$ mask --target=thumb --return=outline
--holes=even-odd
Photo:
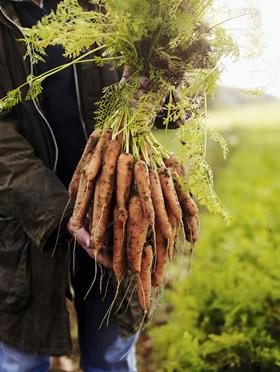
[[[76,233],[76,238],[80,245],[82,245],[84,248],[89,249],[90,247],[90,237],[89,232],[84,228],[80,228]]]

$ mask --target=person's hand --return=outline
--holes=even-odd
[[[78,244],[87,252],[90,257],[94,259],[105,267],[107,268],[111,268],[112,266],[112,261],[110,257],[107,253],[102,250],[98,251],[97,255],[95,255],[90,243],[90,235],[86,228],[82,227],[81,229],[77,230],[74,229],[73,226],[71,218],[70,218],[67,224],[67,230],[70,234],[74,236]]]
[[[133,99],[132,97],[131,105],[134,110],[139,100],[145,93],[148,89],[151,82],[149,78],[145,76],[139,76],[139,87],[138,89],[135,93]],[[131,72],[129,67],[127,66],[125,66],[123,72],[121,80],[121,82],[125,82],[126,81],[130,78]]]

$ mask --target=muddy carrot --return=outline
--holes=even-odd
[[[183,212],[184,214],[193,216],[197,214],[198,212],[198,208],[196,204],[192,198],[183,188],[178,178],[178,174],[177,173],[174,169],[170,169],[173,179],[174,184],[178,198],[180,204]]]
[[[96,213],[98,216],[97,221],[93,220],[93,228],[92,232],[93,236],[92,241],[94,250],[100,250],[104,242],[110,211],[110,204],[115,186],[115,182],[116,166],[118,157],[120,153],[121,147],[117,141],[111,140],[108,145],[105,154],[102,169],[99,182],[99,191],[96,195],[94,202],[94,214]]]
[[[145,312],[147,312],[150,306],[151,296],[151,268],[153,260],[153,251],[151,246],[145,246],[143,252],[141,266],[141,270],[138,277],[137,282],[137,287],[138,297],[140,305]]]
[[[94,180],[96,177],[102,165],[102,156],[106,149],[108,142],[111,138],[112,132],[111,134],[111,130],[107,130],[102,133],[98,142],[95,148],[92,156],[91,159],[88,164],[86,170],[86,174],[87,180]]]
[[[156,248],[157,246],[156,255],[156,260],[155,269],[153,273],[152,274],[152,287],[156,287],[160,286],[163,282],[164,278],[164,267],[166,263],[167,259],[167,247],[166,242],[162,234],[160,229],[158,228],[156,223]]]
[[[152,200],[155,212],[156,220],[159,225],[160,231],[161,229],[161,234],[167,239],[169,239],[172,233],[172,229],[169,221],[165,205],[160,180],[157,171],[150,169],[149,171],[149,175],[151,192]]]
[[[175,216],[173,214],[171,209],[167,208],[168,216],[170,223],[172,227],[172,232],[170,240],[168,242],[168,246],[167,248],[169,261],[171,262],[173,258],[173,255],[176,243],[177,233],[179,225],[177,220]]]
[[[128,216],[127,207],[133,175],[134,161],[133,155],[128,153],[123,153],[118,157],[117,168],[116,193],[116,197],[118,209],[120,216],[121,221],[125,224]]]
[[[69,186],[69,196],[74,200],[77,194],[81,174],[83,171],[85,166],[89,161],[91,158],[93,151],[97,144],[101,133],[100,130],[95,130],[90,136],[84,150],[81,158],[76,168]]]
[[[129,211],[127,227],[127,252],[128,262],[131,270],[136,273],[141,271],[141,260],[142,254],[148,231],[149,223],[146,217],[143,212],[139,195],[133,195],[130,200],[129,205]]]
[[[155,214],[151,194],[149,175],[149,171],[147,165],[144,161],[140,160],[135,163],[134,172],[140,199],[144,214],[148,220],[151,227],[154,228]]]
[[[125,273],[126,269],[126,260],[124,238],[124,223],[120,218],[120,214],[118,210],[118,207],[115,207],[114,212],[114,236],[113,259],[113,269],[115,274],[118,281],[120,281]]]
[[[200,229],[200,225],[198,215],[194,215],[196,216],[184,216],[183,218],[183,222],[185,231],[186,239],[191,243],[195,243],[198,239],[198,237]]]
[[[178,199],[173,181],[171,174],[168,168],[161,168],[159,171],[159,175],[163,194],[167,204],[178,223],[178,224],[181,223],[182,217],[182,212]]]
[[[90,181],[87,181],[85,176],[82,172],[80,179],[78,191],[74,208],[72,219],[74,229],[77,230],[81,228],[84,224],[92,196],[93,193],[94,183]]]
[[[164,164],[165,162],[166,167],[169,167],[175,170],[180,177],[185,177],[186,175],[186,173],[183,164],[174,156],[176,155],[171,154],[169,158],[164,159]]]

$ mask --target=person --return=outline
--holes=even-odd
[[[102,88],[119,80],[119,74],[108,67],[98,67],[91,62],[65,69],[45,81],[43,92],[37,100],[25,101],[12,109],[0,112],[0,372],[47,371],[50,365],[50,357],[71,354],[69,318],[66,303],[66,295],[69,291],[69,273],[73,272],[74,301],[77,314],[82,369],[89,372],[114,371],[136,371],[135,350],[137,332],[142,316],[132,301],[111,314],[107,325],[100,327],[105,314],[115,295],[110,273],[110,258],[101,252],[97,259],[102,266],[97,269],[91,253],[86,229],[79,230],[75,235],[78,244],[75,250],[68,239],[73,232],[71,218],[73,207],[68,201],[67,188],[89,135],[94,127],[93,117],[94,105],[102,95]],[[67,61],[60,46],[48,47],[45,63],[34,64],[24,57],[25,51],[24,43],[18,41],[22,36],[20,26],[31,27],[43,16],[56,8],[58,0],[0,0],[0,98],[24,82],[30,73],[39,74]],[[86,1],[80,1],[86,11],[91,5]],[[94,275],[97,279],[89,292]],[[74,265],[76,270],[70,270],[69,265]],[[69,259],[74,256],[73,262]]]

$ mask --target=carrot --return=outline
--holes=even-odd
[[[91,222],[91,228],[90,232],[91,238],[91,245],[93,245],[93,241],[94,233],[96,227],[100,220],[101,216],[101,211],[99,207],[98,209],[98,202],[99,195],[101,191],[100,182],[100,176],[98,176],[96,180],[94,194],[93,204]]]
[[[128,216],[127,231],[127,255],[130,268],[134,273],[140,272],[141,268],[141,261],[142,253],[146,240],[149,224],[147,219],[143,212],[139,195],[134,194],[131,198],[129,204]]]
[[[118,157],[117,168],[116,193],[116,199],[121,221],[125,224],[128,217],[127,207],[133,175],[134,159],[132,154],[127,153],[123,153]]]
[[[121,147],[118,141],[110,140],[107,147],[104,157],[103,165],[102,170],[100,177],[98,193],[96,193],[96,197],[94,201],[94,209],[96,210],[96,214],[99,218],[93,220],[93,239],[92,241],[94,250],[99,250],[103,245],[109,217],[110,211],[110,204],[115,186],[115,182],[116,166]]]
[[[200,225],[198,215],[194,215],[196,216],[184,216],[183,219],[184,226],[186,238],[190,243],[194,243],[198,240],[198,236],[200,228]]]
[[[185,177],[186,175],[186,173],[183,164],[173,155],[175,154],[171,154],[169,158],[164,159],[164,162],[167,168],[168,167],[174,169],[180,177]]]
[[[106,234],[107,230],[110,220],[110,214],[111,206],[109,202],[99,213],[94,211],[93,212],[92,226],[91,235],[91,245],[94,251],[96,252],[100,250],[105,245],[106,239]],[[96,224],[94,224],[94,216],[96,221],[97,220]],[[102,192],[101,188],[100,187],[100,192]]]
[[[134,172],[140,199],[144,214],[149,222],[149,224],[154,230],[155,213],[152,200],[151,193],[149,175],[149,171],[147,165],[144,160],[140,160],[135,163]]]
[[[120,214],[118,210],[118,209],[117,205],[114,210],[114,237],[113,260],[113,270],[118,281],[119,283],[125,273],[126,269],[126,258],[125,254],[124,235],[124,223],[120,218]]]
[[[167,251],[169,260],[172,261],[174,249],[175,249],[176,241],[178,226],[178,222],[176,218],[173,214],[171,210],[171,209],[168,208],[167,210],[170,223],[172,227],[172,232],[169,242],[168,240],[168,244]]]
[[[92,156],[93,152],[91,151],[86,154],[83,159],[80,160],[77,166],[73,175],[70,183],[68,189],[68,193],[69,197],[73,200],[75,200],[77,196],[81,175],[84,170],[85,165],[88,163]]]
[[[176,219],[178,223],[181,223],[182,217],[182,212],[178,199],[173,181],[171,174],[168,168],[162,168],[159,172],[160,181],[164,197],[169,208]]]
[[[141,263],[141,270],[138,277],[137,283],[137,287],[138,297],[140,305],[146,313],[150,306],[151,294],[151,268],[153,260],[153,252],[152,247],[149,245],[144,247]]]
[[[101,130],[99,129],[95,129],[91,134],[89,137],[83,153],[82,157],[88,153],[89,152],[93,150],[98,142],[99,138],[101,134]]]
[[[85,176],[82,172],[80,179],[78,191],[72,217],[73,225],[73,226],[75,230],[79,230],[83,225],[85,221],[90,203],[92,196],[94,183],[90,181],[87,181]]]
[[[92,155],[94,149],[98,142],[98,141],[100,134],[100,130],[96,130],[94,131],[93,131],[89,138],[84,150],[81,158],[76,168],[69,186],[69,194],[70,198],[75,199],[76,196],[78,191],[79,182],[81,174],[83,171],[85,166],[89,161]]]
[[[156,220],[159,225],[159,226],[161,233],[166,239],[170,239],[170,237],[172,233],[172,229],[169,221],[164,202],[164,198],[163,195],[160,181],[158,173],[155,170],[151,169],[149,171],[149,175],[151,192],[152,200],[155,212]]]
[[[157,225],[156,226],[156,248],[157,246],[156,255],[156,263],[154,272],[152,274],[152,287],[156,287],[160,286],[163,282],[164,278],[163,273],[164,275],[164,267],[166,263],[167,255],[167,249],[166,245],[165,240],[161,231]]]
[[[87,166],[86,170],[86,174],[87,180],[91,181],[95,179],[102,165],[102,156],[103,154],[106,149],[108,142],[111,138],[112,134],[111,130],[107,130],[102,133],[93,153],[93,154]]]
[[[180,205],[184,214],[193,216],[197,214],[198,212],[198,208],[194,201],[191,197],[183,188],[178,179],[178,175],[176,171],[174,169],[170,169],[173,179],[174,184],[177,194]]]

